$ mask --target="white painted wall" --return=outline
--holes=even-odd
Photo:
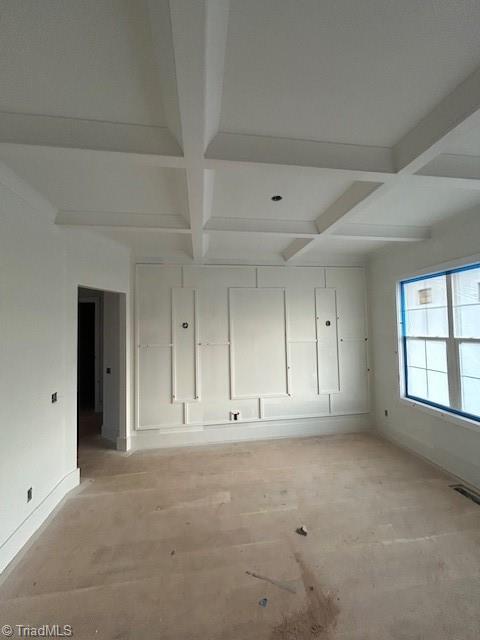
[[[338,432],[339,421],[331,422],[332,416],[369,414],[369,398],[364,269],[359,267],[166,266],[140,263],[137,267],[136,288],[136,429],[133,448],[285,435],[301,435],[305,431]],[[232,412],[239,411],[242,428],[232,418]],[[366,426],[363,418],[358,421],[357,429]]]
[[[104,347],[103,358],[104,362],[103,371],[103,413],[102,436],[116,445],[117,439],[120,435],[121,415],[125,412],[121,410],[122,402],[124,402],[121,371],[122,366],[120,322],[121,304],[121,294],[106,292],[103,297],[103,343]]]
[[[435,226],[431,240],[420,243],[385,249],[372,258],[369,265],[369,302],[374,361],[374,413],[377,427],[383,435],[411,449],[474,485],[480,487],[480,428],[458,420],[453,420],[432,409],[424,409],[400,399],[399,386],[399,372],[397,346],[396,285],[399,279],[452,264],[460,264],[466,260],[478,259],[480,232],[480,210],[474,210]],[[383,414],[388,409],[388,418]]]
[[[76,453],[77,422],[76,411],[76,365],[77,289],[79,285],[121,291],[130,296],[130,254],[126,249],[108,240],[90,233],[56,228],[53,222],[53,216],[35,206],[33,197],[28,201],[19,195],[22,191],[20,183],[16,183],[16,193],[0,181],[0,519],[0,572],[61,499],[78,481]],[[27,504],[26,496],[28,487],[33,487],[33,499]],[[58,395],[57,403],[51,404],[51,395],[56,391]]]
[[[41,213],[33,209],[8,189],[0,185],[0,343],[1,347],[0,392],[0,569],[8,562],[11,548],[15,548],[14,540],[7,543],[8,538],[27,519],[59,482],[75,471],[76,465],[66,458],[67,418],[64,406],[67,389],[65,382],[65,313],[64,250],[61,235]],[[26,496],[28,487],[33,487],[33,500],[27,504]],[[52,392],[58,392],[58,403],[51,404]]]
[[[131,315],[132,298],[131,283],[131,258],[129,250],[111,240],[84,230],[60,229],[63,239],[66,264],[66,326],[70,329],[65,334],[66,370],[69,391],[66,399],[68,416],[76,413],[77,373],[77,341],[76,337],[77,317],[77,291],[79,286],[113,292],[125,293],[127,310],[126,343],[126,423],[120,423],[120,434],[122,449],[127,446],[129,431],[131,427],[131,403],[132,387],[131,372],[132,368]],[[68,459],[76,464],[76,439],[67,441]]]

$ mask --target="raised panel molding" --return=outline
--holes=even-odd
[[[339,389],[338,343],[336,290],[331,288],[316,288],[315,293],[316,323],[317,337],[318,394],[325,393],[337,393]]]
[[[287,336],[285,290],[281,288],[229,288],[229,296],[231,383],[231,398],[252,398],[282,396],[288,395],[289,389],[287,355]]]
[[[181,402],[199,400],[198,342],[197,309],[197,293],[195,289],[185,288],[173,288],[171,301],[172,319],[172,377],[173,383],[172,396],[173,402]]]
[[[191,433],[208,428],[231,429],[234,434],[244,425],[282,420],[289,421],[369,413],[364,272],[362,268],[344,267],[260,267],[244,266],[139,264],[136,268],[135,314],[136,356],[136,429],[167,434]]]

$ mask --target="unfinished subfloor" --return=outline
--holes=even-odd
[[[371,435],[348,435],[139,453],[129,456],[91,446],[81,450],[82,483],[5,578],[0,590],[0,620],[2,624],[71,624],[75,639],[246,640],[334,639],[339,640],[478,640],[480,636],[480,507],[449,488],[452,479],[415,457]],[[306,538],[294,532],[303,523],[309,529]]]

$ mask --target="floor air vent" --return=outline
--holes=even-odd
[[[462,495],[468,498],[480,506],[480,495],[465,486],[461,484],[456,484],[454,485],[450,485],[450,487]]]

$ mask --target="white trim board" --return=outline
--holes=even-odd
[[[131,451],[137,451],[153,448],[169,448],[198,445],[241,442],[285,438],[341,434],[368,431],[372,429],[372,419],[370,414],[352,414],[354,415],[332,416],[317,418],[271,420],[265,422],[257,421],[215,426],[199,426],[165,430],[153,430],[135,431],[130,440]]]
[[[51,514],[60,503],[66,495],[80,483],[80,470],[76,468],[61,479],[57,484],[50,492],[0,547],[0,573],[4,571],[6,568],[19,552]]]

